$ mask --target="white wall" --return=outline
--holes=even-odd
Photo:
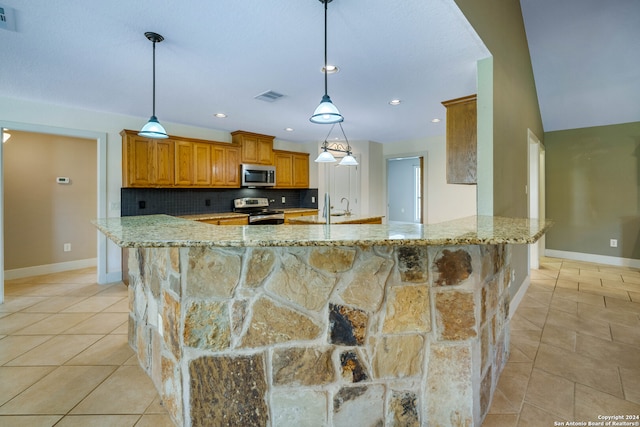
[[[476,185],[446,184],[446,141],[444,136],[440,136],[392,143],[382,144],[384,158],[418,156],[422,155],[425,159],[425,180],[424,184],[425,194],[425,208],[424,223],[435,223],[469,216],[476,215]],[[383,206],[386,202],[386,189],[385,191]],[[386,164],[385,173],[384,182],[386,182]]]

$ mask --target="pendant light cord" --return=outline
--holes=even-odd
[[[157,41],[153,40],[153,74],[152,93],[153,91],[152,98],[152,103],[153,101],[152,110],[152,114],[155,118],[155,100],[156,92],[155,88],[156,82],[156,65],[155,67],[156,61],[155,56],[156,42]]]
[[[323,0],[324,4],[324,74],[325,92],[325,96],[328,96],[327,81],[327,68],[328,64],[327,59],[327,14],[328,4],[329,0]]]

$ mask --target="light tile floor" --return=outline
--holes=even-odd
[[[0,425],[6,427],[29,426],[161,427],[173,425],[160,403],[151,381],[138,365],[134,354],[127,344],[127,292],[123,284],[96,285],[94,268],[9,281],[5,283],[6,302],[0,308]],[[554,426],[554,422],[581,421],[598,421],[598,415],[640,415],[640,270],[545,258],[540,269],[532,272],[531,285],[512,320],[511,355],[499,382],[491,408],[483,427],[508,426]]]
[[[490,410],[482,427],[552,426],[571,421],[599,422],[598,416],[619,415],[640,416],[640,269],[616,267],[560,259],[544,258],[539,269],[532,271],[531,285],[512,319],[510,357],[500,379]],[[631,422],[640,422],[638,418]]]
[[[172,427],[173,423],[161,405],[151,380],[138,365],[137,360],[127,341],[128,304],[126,287],[122,283],[103,286],[97,285],[95,268],[5,281],[5,303],[0,306],[0,426],[57,427],[87,426],[96,427]]]

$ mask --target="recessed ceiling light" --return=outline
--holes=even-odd
[[[333,74],[339,72],[339,67],[338,67],[334,65],[327,65],[326,67],[326,73],[329,74]],[[322,67],[321,70],[322,74],[323,73],[325,72],[325,67]]]
[[[220,118],[225,118],[228,116],[224,113],[217,113],[213,115],[215,116],[213,117]]]
[[[394,99],[390,101],[389,100],[389,104],[393,106],[395,106],[399,105],[402,101],[399,99]]]
[[[295,130],[292,128],[288,127],[284,129],[284,130],[288,132],[292,132]]]
[[[439,123],[441,120],[442,119],[436,118],[435,118],[430,121],[433,123]]]

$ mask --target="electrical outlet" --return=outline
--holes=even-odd
[[[614,248],[618,247],[618,243],[617,239],[610,239],[610,247]]]
[[[71,244],[69,243],[65,243],[63,246],[64,253],[65,252],[70,252],[71,250]]]
[[[286,198],[283,196],[281,199],[281,201],[283,204],[286,203]]]
[[[312,196],[311,198],[311,202],[314,203],[316,202],[316,200],[315,196]]]

